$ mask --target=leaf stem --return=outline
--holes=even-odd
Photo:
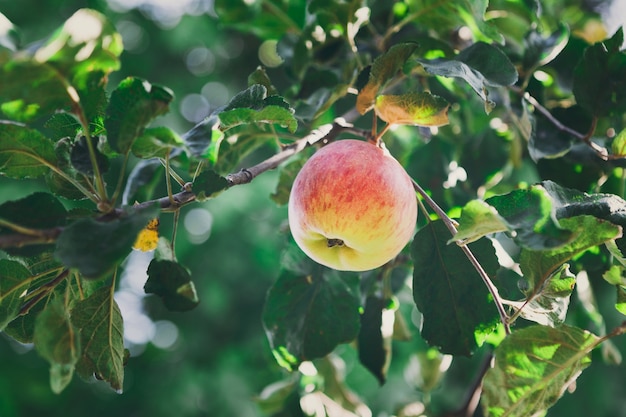
[[[64,280],[66,279],[69,274],[69,269],[64,269],[54,278],[50,281],[38,288],[26,297],[32,295],[33,297],[27,302],[23,305],[18,314],[21,316],[28,314],[31,308],[52,292],[52,290]]]
[[[468,246],[457,240],[457,243],[481,278],[486,286],[493,299],[505,331],[507,335],[511,333],[508,316],[505,309],[501,298],[497,289],[484,269],[472,252]],[[415,180],[412,180],[414,188],[442,220],[454,238],[457,232],[456,226],[459,225],[447,215],[441,208],[426,192]]]
[[[121,192],[123,185],[123,181],[125,177],[126,168],[127,166],[130,154],[126,153],[119,171],[118,182],[116,186],[115,190],[111,198],[112,205],[115,206]]]

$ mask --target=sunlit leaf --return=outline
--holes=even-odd
[[[81,348],[79,335],[70,320],[69,312],[60,297],[48,304],[38,315],[35,322],[34,344],[38,353],[51,364],[51,385],[54,393],[60,393],[71,381],[75,366],[81,354]]]
[[[187,311],[193,309],[198,305],[199,301],[197,293],[189,271],[177,262],[168,260],[153,259],[150,264],[147,271],[148,279],[144,286],[145,293],[154,294],[161,298],[166,308],[172,311]]]
[[[563,325],[556,328],[541,326],[532,326],[515,332],[506,338],[495,350],[495,366],[486,373],[483,384],[482,406],[487,416],[502,417],[525,417],[539,415],[553,405],[591,362],[590,353],[601,341],[593,334],[578,328]]]
[[[375,104],[375,111],[379,118],[390,124],[403,124],[425,126],[440,126],[448,124],[448,114],[449,103],[443,98],[424,92],[413,92],[400,95],[380,95],[376,97]]]
[[[478,346],[477,333],[485,334],[494,329],[498,321],[497,311],[482,280],[461,249],[456,245],[447,243],[450,237],[450,233],[441,220],[428,224],[418,231],[411,246],[411,255],[414,263],[413,282],[413,297],[418,309],[423,315],[422,337],[432,346],[436,346],[444,353],[463,355],[470,355]],[[489,276],[494,276],[499,266],[494,250],[489,241],[482,239],[469,246]]]
[[[450,6],[455,8],[456,13],[467,25],[480,38],[486,38],[486,40],[492,40],[501,44],[504,44],[504,38],[495,25],[485,19],[485,14],[489,5],[489,0],[463,0],[450,3]]]
[[[88,88],[88,83],[102,84],[110,72],[119,69],[119,57],[123,49],[121,36],[116,31],[114,26],[100,13],[94,10],[82,9],[75,13],[48,39],[35,49],[27,50],[4,65],[0,73],[0,101],[2,105],[2,111],[14,120],[28,121],[46,113],[50,114],[56,110],[76,111],[76,104],[81,102],[81,95],[94,86]],[[88,118],[93,116],[91,101],[96,96],[82,96]]]
[[[113,297],[112,289],[108,286],[103,286],[88,298],[77,303],[71,313],[73,325],[79,330],[82,352],[77,367],[77,371],[82,377],[86,378],[93,375],[98,379],[108,382],[113,389],[119,392],[123,390],[124,370],[124,360],[125,354],[123,340],[123,320],[118,306]]]
[[[599,117],[623,114],[626,109],[626,54],[621,51],[624,37],[622,27],[611,38],[593,45],[586,49],[583,58],[576,67],[574,71],[574,79],[573,92],[577,103],[586,109],[594,115]]]
[[[20,124],[4,121],[0,121],[0,173],[13,178],[21,178],[38,177],[46,173],[56,162],[56,157],[53,144],[50,140],[38,131]]]
[[[611,146],[612,154],[619,157],[626,157],[626,129],[622,129],[616,136],[612,141]]]
[[[338,344],[350,342],[356,338],[360,327],[358,277],[353,274],[346,274],[326,268],[304,258],[304,254],[295,254],[289,251],[288,255],[294,259],[286,259],[283,266],[291,269],[284,269],[268,293],[263,316],[263,323],[275,358],[280,365],[290,370],[296,369],[302,361],[323,357],[332,351]]]
[[[259,123],[274,123],[286,128],[293,133],[297,127],[297,122],[291,110],[278,106],[271,105],[259,110],[255,110],[247,108],[239,108],[219,113],[220,127],[223,130],[227,130],[242,124]]]
[[[99,220],[91,218],[83,218],[67,226],[57,239],[55,255],[66,267],[77,268],[86,278],[97,278],[108,272],[129,254],[139,232],[147,225],[149,221],[158,215],[158,206],[149,206],[151,207],[140,210],[129,209],[120,217],[110,221]]]
[[[173,148],[181,147],[183,143],[183,139],[176,133],[167,127],[159,126],[160,127],[146,128],[141,136],[140,136],[132,143],[132,153],[136,156],[144,159],[155,158],[160,158],[164,159],[169,156]]]
[[[108,141],[113,150],[122,154],[127,153],[131,148],[135,140],[142,135],[147,124],[158,116],[168,112],[170,103],[173,99],[173,93],[167,88],[151,84],[144,80],[130,77],[123,80],[111,94],[106,117],[104,123],[107,130]]]
[[[565,320],[572,292],[576,283],[575,277],[569,270],[569,264],[564,264],[554,272],[546,279],[540,292],[537,296],[533,297],[527,302],[521,302],[517,303],[517,308],[521,308],[521,316],[526,319],[542,325],[551,326],[562,324]]]
[[[484,236],[494,233],[508,230],[509,227],[505,219],[500,216],[495,208],[483,201],[477,200],[472,200],[463,207],[462,213],[458,221],[457,233],[452,240],[459,240],[470,243],[479,239]]]
[[[366,113],[375,104],[376,96],[381,87],[389,80],[394,77],[418,46],[416,43],[401,43],[392,46],[388,51],[375,59],[370,70],[369,79],[365,87],[361,89],[357,98],[356,108],[362,114]]]
[[[564,295],[571,283],[566,276],[563,282],[558,275],[559,280],[553,283],[550,279],[561,266],[575,255],[591,247],[599,245],[616,237],[621,234],[621,228],[609,222],[590,216],[578,216],[570,218],[561,219],[560,223],[562,227],[573,232],[573,239],[568,243],[560,247],[543,251],[535,251],[523,249],[520,255],[520,265],[524,278],[528,285],[524,290],[528,300],[531,301],[542,295],[543,291],[548,291],[547,297],[551,298],[556,294]]]

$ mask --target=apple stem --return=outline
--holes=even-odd
[[[491,279],[468,246],[460,241],[456,241],[457,245],[459,246],[466,256],[485,284],[493,299],[497,309],[506,334],[508,335],[511,333],[509,319],[497,288],[493,283]],[[453,237],[457,234],[457,229],[458,223],[449,217],[445,212],[426,192],[416,181],[412,179],[414,188],[434,211],[444,223]],[[423,210],[427,211],[422,202],[418,200]]]

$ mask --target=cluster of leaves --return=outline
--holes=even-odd
[[[49,363],[52,389],[60,393],[75,373],[100,378],[121,391],[126,353],[123,344],[123,319],[113,297],[119,269],[133,248],[155,250],[144,289],[162,298],[166,308],[187,311],[199,303],[189,271],[177,261],[174,244],[163,237],[156,239],[151,221],[170,211],[176,216],[182,205],[212,197],[286,161],[273,200],[285,204],[291,183],[310,145],[346,133],[382,138],[427,192],[417,189],[435,214],[425,217],[409,249],[390,264],[364,274],[339,273],[315,264],[288,242],[280,275],[268,293],[263,321],[274,357],[283,368],[302,371],[263,392],[258,403],[269,414],[338,406],[360,416],[365,405],[348,390],[331,353],[341,344],[356,342],[360,362],[384,384],[395,340],[408,338],[407,317],[421,314],[422,361],[439,366],[444,354],[470,356],[486,344],[494,348],[495,364],[484,376],[483,410],[488,416],[538,415],[554,404],[590,361],[590,352],[626,330],[623,326],[607,333],[603,317],[593,315],[599,335],[565,322],[575,283],[588,275],[580,257],[594,251],[608,284],[617,288],[616,310],[626,313],[622,228],[626,219],[626,200],[599,188],[622,170],[626,133],[596,137],[599,131],[621,132],[626,104],[626,57],[621,51],[623,32],[591,45],[573,38],[566,27],[547,20],[537,2],[492,2],[489,8],[509,11],[503,21],[485,19],[488,1],[409,1],[369,8],[362,1],[316,0],[307,3],[267,0],[253,4],[216,0],[215,9],[224,24],[267,40],[277,40],[284,75],[294,86],[283,96],[266,70],[260,68],[249,76],[248,87],[184,135],[151,122],[168,111],[174,93],[140,78],[126,78],[108,94],[108,74],[120,68],[121,37],[101,14],[81,9],[41,45],[21,48],[9,24],[0,39],[0,174],[20,180],[44,179],[48,191],[0,205],[0,272],[0,330],[22,343],[31,342]],[[566,187],[554,172],[571,163],[580,170],[595,168],[599,175],[584,177],[588,184]],[[168,196],[130,205],[164,168]],[[276,156],[237,173],[243,158],[263,145],[275,146]],[[460,163],[470,171],[465,185],[453,188],[449,181]],[[490,146],[503,151],[484,164],[477,160]],[[434,373],[420,388],[431,391],[442,376]],[[470,30],[472,42],[457,36],[459,26]],[[499,132],[495,120],[516,126]],[[540,84],[538,70],[554,84]],[[446,211],[461,213],[455,222]],[[450,161],[443,169],[432,161]],[[172,192],[172,179],[182,188]],[[387,123],[379,132],[376,120]],[[126,178],[126,166],[135,166]]]

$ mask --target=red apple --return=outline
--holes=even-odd
[[[417,215],[417,201],[412,182],[402,166],[390,154],[386,149],[369,142],[349,139],[336,141],[320,149],[305,164],[295,179],[289,200],[288,213],[291,232],[298,246],[311,258],[321,264],[337,270],[362,271],[377,268],[394,258],[410,240],[415,230]]]

